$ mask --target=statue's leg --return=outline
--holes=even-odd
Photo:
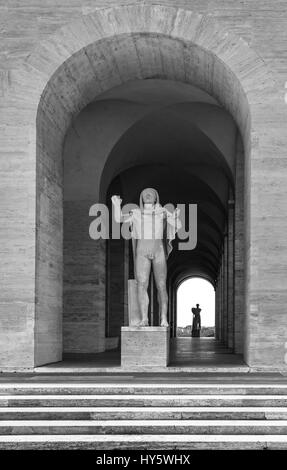
[[[167,266],[165,254],[163,250],[159,250],[153,260],[153,269],[156,286],[157,288],[159,305],[161,326],[168,326],[167,314],[168,306],[168,296],[166,286],[167,270]]]
[[[151,261],[145,256],[138,253],[136,259],[136,274],[137,288],[139,307],[140,312],[141,316],[141,326],[148,326],[148,311],[149,299],[147,291],[149,282],[150,271],[151,267]]]

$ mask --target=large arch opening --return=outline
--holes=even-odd
[[[250,137],[250,114],[246,91],[251,81],[236,73],[236,63],[250,54],[259,65],[255,71],[252,63],[252,82],[262,83],[261,91],[269,80],[264,73],[257,75],[264,65],[242,42],[237,50],[235,46],[233,60],[224,57],[225,43],[232,51],[238,40],[231,41],[228,34],[222,34],[220,47],[210,45],[206,31],[215,32],[212,22],[205,22],[200,16],[189,13],[189,40],[185,35],[185,11],[160,7],[172,21],[168,33],[162,22],[155,22],[148,33],[145,26],[137,24],[133,33],[129,26],[128,31],[118,8],[112,12],[117,15],[117,32],[94,33],[97,28],[95,17],[106,13],[98,12],[81,23],[81,33],[89,25],[89,35],[82,40],[82,49],[75,46],[77,34],[73,33],[73,44],[68,55],[63,48],[60,53],[66,55],[66,60],[59,63],[42,94],[37,115],[37,247],[36,279],[35,364],[60,361],[62,352],[62,242],[63,227],[62,216],[63,177],[61,160],[66,133],[70,125],[75,126],[75,117],[86,107],[91,109],[101,94],[100,104],[105,105],[105,94],[123,84],[137,81],[168,80],[186,86],[193,86],[209,96],[209,101],[204,103],[199,99],[200,106],[183,100],[168,104],[163,116],[161,110],[154,109],[155,122],[165,122],[165,128],[169,130],[175,114],[181,126],[172,125],[179,133],[178,142],[187,144],[181,148],[180,161],[185,174],[178,175],[169,155],[165,183],[172,188],[173,182],[170,173],[174,174],[177,182],[184,175],[182,198],[191,187],[202,199],[205,209],[200,213],[202,241],[188,260],[184,253],[170,259],[169,274],[170,311],[174,311],[175,293],[174,287],[180,276],[204,273],[217,286],[216,315],[220,317],[220,336],[237,351],[243,351],[242,329],[244,314],[244,302],[250,298],[244,294],[243,262],[249,260],[250,252],[242,251],[244,234],[248,238],[250,217],[249,204],[250,186],[247,159],[246,172],[246,190],[243,191],[244,171],[243,142],[247,157],[254,147]],[[106,260],[105,243],[99,243],[92,251],[98,257],[92,271],[84,280],[86,292],[93,292],[86,314],[87,321],[75,323],[75,317],[64,318],[67,334],[64,343],[72,345],[75,326],[82,345],[89,343],[86,336],[88,331],[92,331],[90,345],[96,352],[105,351]],[[116,142],[99,139],[94,150],[93,171],[95,192],[88,194],[94,201],[102,200],[110,185],[109,175],[115,179],[126,171],[135,171],[141,158],[139,154],[134,162],[131,153],[126,161],[120,154],[126,143],[126,138],[120,139]],[[199,125],[204,107],[221,115],[219,122],[227,113],[229,125],[235,129],[232,152],[226,151],[212,132],[217,119],[207,120],[207,132]],[[200,148],[205,148],[201,155],[207,166],[212,160],[212,175],[202,171],[200,161],[194,161],[192,174],[186,159],[187,151],[200,156]],[[126,136],[129,143],[134,142],[139,129],[147,129],[149,124],[143,114],[135,127],[132,119]],[[92,179],[88,179],[78,190],[83,197],[78,198],[79,208],[85,199]],[[98,158],[98,149],[110,145],[107,160]],[[66,298],[68,309],[86,296],[76,295],[72,303],[72,296]],[[247,354],[252,333],[248,327],[245,344]],[[190,105],[199,121],[188,120]],[[65,188],[66,207],[74,198],[69,200],[69,183]],[[87,238],[82,246],[84,251],[92,249]],[[190,132],[194,139],[183,138],[182,133]],[[70,270],[72,282],[75,273],[72,260]],[[245,223],[243,227],[243,198],[245,198]],[[148,7],[149,11],[155,9],[155,19],[159,13],[158,7]],[[123,113],[116,123],[121,130]],[[79,246],[76,240],[70,239],[70,246]],[[64,284],[64,297],[71,287]],[[64,270],[64,279],[69,270],[69,261]],[[36,54],[29,59],[29,63],[38,60]],[[162,167],[163,151],[157,164]],[[238,234],[238,243],[234,244],[234,233]],[[186,143],[191,141],[198,143],[193,147]],[[195,199],[191,191],[187,199]],[[70,250],[64,250],[64,259],[68,254]],[[236,289],[232,289],[236,275]],[[155,163],[146,161],[143,166]],[[65,223],[72,219],[65,216]],[[204,35],[200,34],[204,23]],[[236,200],[240,206],[236,211]],[[204,160],[212,154],[213,158]],[[213,236],[207,236],[210,230]]]
[[[63,237],[63,352],[67,355],[101,353],[119,344],[120,328],[127,322],[127,275],[130,271],[130,249],[119,242],[101,240],[95,241],[89,238],[89,208],[98,201],[110,204],[111,187],[118,187],[124,203],[137,203],[140,191],[145,187],[157,187],[163,204],[197,204],[197,247],[191,251],[178,251],[176,242],[168,262],[169,314],[173,337],[175,334],[175,286],[179,279],[190,267],[195,274],[208,276],[215,286],[222,275],[223,282],[218,299],[219,337],[225,344],[234,349],[237,337],[237,352],[242,352],[243,337],[242,317],[238,316],[236,336],[234,317],[234,230],[235,218],[234,212],[235,190],[243,187],[243,157],[242,144],[239,130],[231,115],[214,96],[197,86],[165,78],[132,79],[98,94],[72,121],[64,140],[64,175],[57,173],[59,191],[63,183],[63,214],[64,218]],[[243,192],[236,198],[238,223],[243,224]],[[156,317],[157,308],[155,290],[151,284],[153,323],[159,321]],[[238,240],[238,249],[244,258],[243,245]],[[165,39],[174,49],[178,42]],[[98,50],[92,45],[90,50],[94,53]],[[244,298],[243,285],[240,294]],[[46,144],[52,145],[50,138]]]

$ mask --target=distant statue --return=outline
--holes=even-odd
[[[175,237],[176,232],[180,229],[179,211],[177,208],[172,214],[160,205],[158,192],[154,189],[150,188],[146,188],[141,192],[139,208],[134,209],[127,214],[123,214],[121,210],[121,200],[119,196],[112,196],[112,201],[114,206],[115,220],[118,222],[128,222],[131,227],[131,232],[133,248],[134,266],[135,275],[140,318],[133,321],[133,326],[148,326],[148,311],[149,299],[147,291],[149,283],[150,272],[152,266],[157,289],[160,314],[160,326],[168,326],[167,312],[168,306],[168,296],[166,287],[167,271],[167,259],[172,250],[172,241]]]
[[[199,307],[199,304],[196,304],[196,308],[192,308],[193,317],[192,332],[191,336],[194,337],[200,337],[201,323],[201,318],[200,314],[201,310]]]

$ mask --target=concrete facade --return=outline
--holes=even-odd
[[[236,1],[201,1],[185,2],[163,1],[159,4],[144,2],[71,1],[53,2],[18,2],[0,3],[1,17],[4,25],[0,59],[1,67],[0,143],[1,149],[1,274],[1,298],[0,363],[1,369],[17,370],[60,360],[62,356],[62,303],[64,274],[64,295],[71,287],[73,266],[78,265],[79,245],[74,248],[75,257],[63,249],[63,207],[69,211],[69,197],[63,205],[63,146],[69,127],[79,113],[100,94],[129,81],[156,78],[185,83],[200,88],[216,99],[233,118],[241,134],[245,164],[236,163],[236,179],[242,182],[244,170],[244,192],[240,183],[236,185],[234,224],[235,240],[232,246],[232,223],[226,228],[230,238],[225,241],[217,291],[223,293],[216,302],[222,313],[222,339],[233,341],[228,333],[228,324],[235,332],[235,347],[244,348],[246,363],[251,366],[283,369],[287,328],[286,301],[287,242],[286,237],[286,143],[286,105],[284,101],[284,87],[287,67],[286,2],[246,1],[239,5]],[[105,252],[104,247],[90,248],[84,234],[82,241],[85,249],[93,251],[90,274],[77,299],[83,316],[83,323],[64,316],[67,326],[65,341],[69,351],[69,340],[81,323],[79,334],[84,345],[86,332],[92,328],[97,340],[92,346],[96,352],[104,349],[104,286]],[[234,303],[229,288],[233,281],[229,267],[232,256],[235,264]],[[83,293],[89,289],[95,293],[91,304],[81,301]],[[99,184],[105,163],[96,158]],[[73,246],[73,230],[67,231],[66,246]],[[78,206],[91,204],[89,198],[76,201]],[[234,305],[233,317],[223,314]],[[63,272],[63,255],[68,270]]]

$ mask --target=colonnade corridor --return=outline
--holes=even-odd
[[[249,369],[244,362],[242,354],[235,354],[221,342],[213,338],[201,338],[177,337],[170,340],[170,361],[167,368],[156,368],[154,372],[166,372],[192,373],[196,372],[200,373],[213,372],[248,372]],[[36,368],[36,372],[59,373],[89,373],[95,372],[112,373],[116,372],[124,374],[130,372],[121,369],[121,351],[119,344],[118,348],[101,353],[91,354],[64,354],[63,361],[38,367]],[[144,372],[152,372],[154,368],[147,368]]]
[[[242,354],[234,354],[232,349],[229,348],[220,341],[213,338],[198,338],[178,337],[171,340],[170,357],[170,366],[179,367],[195,367],[202,368],[209,366],[220,369],[226,366],[240,366],[244,365]]]

